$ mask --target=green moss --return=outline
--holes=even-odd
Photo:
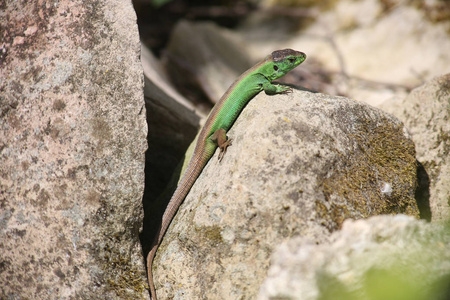
[[[341,154],[333,170],[330,177],[324,179],[321,184],[325,198],[325,202],[318,205],[316,202],[316,210],[319,216],[326,219],[330,231],[338,229],[346,218],[362,218],[373,215],[402,213],[418,217],[418,212],[414,197],[414,193],[416,186],[416,163],[414,146],[410,140],[405,138],[402,124],[393,124],[392,121],[386,119],[375,122],[367,118],[358,120],[354,124],[355,130],[349,134],[350,140],[356,142],[356,146],[353,151],[348,154]],[[389,193],[382,193],[383,184],[389,184],[393,190]]]
[[[108,287],[114,291],[116,295],[122,299],[127,299],[131,298],[136,299],[136,295],[142,295],[147,294],[143,291],[149,289],[147,283],[141,279],[143,279],[143,275],[141,270],[137,270],[131,267],[132,265],[130,259],[113,250],[113,248],[108,245],[103,248],[105,252],[103,265],[102,269],[108,273],[109,277],[106,281]]]
[[[222,232],[222,228],[216,225],[211,226],[195,227],[195,231],[199,233],[200,236],[204,237],[205,240],[210,243],[216,245],[220,243],[223,243],[223,240],[221,232]]]

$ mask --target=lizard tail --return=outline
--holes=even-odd
[[[147,257],[148,280],[149,285],[151,294],[151,300],[157,300],[156,291],[154,284],[153,278],[152,267],[153,261],[158,247],[158,243],[153,243],[152,248]],[[157,236],[156,241],[158,238]]]
[[[171,199],[163,215],[161,224],[157,234],[153,242],[151,250],[147,257],[147,262],[148,280],[150,288],[152,300],[157,300],[156,291],[153,279],[152,267],[155,256],[159,246],[170,224],[178,209],[204,167],[214,153],[216,147],[214,143],[211,143],[210,147],[205,152],[205,146],[201,145],[199,149],[196,148],[197,153],[192,157],[191,161]]]

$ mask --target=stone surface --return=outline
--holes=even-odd
[[[393,100],[385,103],[382,108],[396,116],[405,123],[411,134],[416,146],[417,158],[423,167],[423,170],[418,174],[422,187],[418,191],[418,200],[426,205],[429,203],[431,210],[431,221],[450,220],[450,74],[448,74],[437,78],[412,91],[410,95],[401,101],[397,101]]]
[[[204,93],[212,103],[217,103],[224,93],[237,77],[253,65],[247,54],[243,49],[242,45],[245,41],[235,33],[227,29],[222,28],[211,22],[198,22],[180,21],[174,28],[172,32],[167,46],[166,55],[167,66],[172,78],[177,84],[178,89],[184,87],[186,94],[193,93],[194,89],[190,86],[200,86]],[[272,52],[268,52],[264,56]]]
[[[288,95],[267,96],[263,93],[254,98],[242,113],[228,134],[234,141],[220,164],[215,154],[204,169],[176,216],[164,239],[154,262],[154,275],[158,294],[161,298],[206,299],[254,299],[266,275],[273,248],[281,242],[297,235],[308,237],[317,242],[324,241],[330,233],[338,229],[346,218],[361,218],[384,213],[406,213],[417,216],[418,212],[415,202],[416,166],[414,146],[402,123],[380,110],[346,98],[295,91]]]
[[[450,291],[450,229],[402,215],[395,216],[378,216],[356,221],[349,220],[344,222],[343,229],[332,234],[330,241],[319,245],[305,238],[298,237],[280,245],[272,256],[267,279],[263,282],[257,299],[300,299],[304,300],[335,299],[359,300],[406,299],[411,300],[448,299]]]
[[[0,54],[0,204],[0,299],[106,299],[123,298],[148,299],[145,268],[139,241],[139,231],[142,225],[142,197],[144,185],[144,153],[146,149],[146,130],[142,69],[139,59],[140,46],[136,19],[131,3],[126,1],[6,1],[0,12],[0,35],[2,39]]]

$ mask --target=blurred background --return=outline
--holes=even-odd
[[[313,1],[307,0],[189,1],[184,0],[135,0],[134,4],[137,11],[141,40],[163,64],[168,71],[170,79],[185,97],[196,103],[206,100],[214,103],[237,75],[274,50],[285,48],[292,48],[306,53],[309,57],[303,65],[292,72],[289,81],[315,91],[353,98],[376,106],[388,99],[403,97],[412,89],[435,77],[450,72],[450,1],[438,0],[421,1],[413,0],[340,0]]]

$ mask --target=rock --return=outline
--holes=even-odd
[[[108,299],[119,298],[148,299],[145,268],[139,241],[139,232],[143,219],[142,198],[144,186],[144,153],[146,149],[146,128],[142,69],[139,59],[140,45],[135,13],[130,1],[64,1],[54,2],[26,2],[10,1],[2,6],[2,42],[0,54],[0,98],[0,267],[0,299]]]
[[[405,123],[411,134],[416,146],[417,158],[421,165],[418,173],[420,186],[417,192],[418,202],[425,207],[429,206],[431,210],[431,218],[433,221],[446,220],[450,219],[450,126],[450,74],[448,74],[437,78],[412,91],[410,95],[401,101],[397,101],[393,100],[385,103],[382,108],[396,116]],[[425,218],[429,219],[430,213],[425,210],[423,214]]]
[[[416,164],[414,146],[402,123],[390,115],[360,102],[338,97],[296,91],[288,95],[267,96],[261,92],[242,113],[229,133],[233,141],[222,162],[218,162],[216,153],[205,168],[172,222],[154,261],[154,275],[158,294],[162,299],[181,297],[185,299],[254,299],[266,275],[272,250],[283,241],[298,235],[311,238],[315,242],[325,241],[328,235],[339,228],[346,218],[363,218],[371,215],[405,213],[418,217],[418,212],[414,197],[416,182]]]
[[[450,292],[448,283],[450,278],[450,230],[440,225],[430,224],[402,215],[395,216],[378,216],[356,221],[348,220],[344,222],[343,229],[332,234],[329,242],[318,245],[308,239],[300,237],[294,238],[278,247],[272,257],[267,279],[263,282],[257,299],[300,299],[304,300],[327,299],[357,299],[361,300],[372,299],[414,299],[418,300],[437,299],[448,299],[443,295]]]
[[[187,93],[192,93],[192,86],[196,87],[200,86],[202,90],[212,103],[218,102],[221,97],[238,76],[254,65],[243,50],[242,44],[246,42],[231,31],[220,27],[211,22],[198,22],[180,21],[174,28],[169,41],[167,48],[166,58],[168,69],[172,76],[172,80],[176,82],[178,87],[187,86]],[[270,51],[259,58],[261,59],[272,51]]]

